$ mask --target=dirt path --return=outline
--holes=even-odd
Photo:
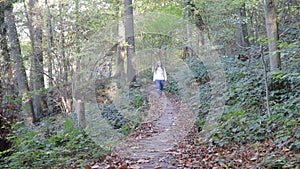
[[[117,154],[121,159],[127,161],[128,168],[174,168],[170,163],[170,161],[166,161],[165,156],[166,153],[183,139],[184,136],[189,132],[193,125],[194,121],[194,115],[184,106],[180,102],[176,97],[168,93],[164,93],[160,98],[157,93],[154,85],[148,85],[146,88],[149,94],[148,100],[149,98],[150,109],[148,115],[135,132],[122,141],[120,144],[119,143],[113,153]]]

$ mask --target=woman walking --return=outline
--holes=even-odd
[[[158,61],[154,71],[153,80],[155,83],[160,97],[162,94],[163,89],[164,85],[164,82],[167,81],[167,76],[165,67],[162,65],[161,61]]]

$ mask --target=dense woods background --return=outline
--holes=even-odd
[[[194,74],[190,84],[198,87],[200,101],[195,125],[201,130],[210,105],[212,81],[201,58],[210,56],[206,50],[208,45],[215,50],[224,67],[227,88],[222,94],[225,99],[223,115],[219,124],[209,136],[212,146],[227,147],[237,144],[253,144],[264,160],[256,160],[255,165],[262,167],[299,167],[300,133],[299,129],[300,111],[300,0],[179,0],[175,1],[159,0],[103,0],[99,1],[89,0],[47,0],[43,1],[31,0],[22,1],[0,0],[0,65],[1,69],[0,94],[0,133],[1,167],[15,168],[21,167],[78,166],[92,159],[99,159],[103,154],[107,154],[114,143],[107,146],[99,146],[81,129],[86,127],[84,117],[75,114],[76,105],[80,111],[86,101],[97,102],[100,108],[101,114],[113,128],[126,135],[141,121],[142,117],[133,120],[118,111],[107,93],[128,85],[128,105],[124,107],[128,113],[146,110],[146,96],[139,90],[142,85],[151,82],[151,69],[157,58],[164,61],[168,69],[168,63],[175,59],[185,63]],[[177,86],[179,81],[171,77],[166,90],[180,97],[185,90]],[[175,18],[183,25],[171,25],[169,21]],[[147,54],[147,49],[155,49],[154,55]],[[173,35],[180,34],[185,35],[181,39]],[[152,16],[154,20],[142,19]]]

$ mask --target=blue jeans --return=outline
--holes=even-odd
[[[164,80],[155,80],[155,82],[157,89],[158,93],[161,94],[164,86]]]

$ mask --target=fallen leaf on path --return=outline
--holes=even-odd
[[[119,168],[120,169],[127,169],[128,167],[127,163],[123,163]]]
[[[97,165],[92,166],[91,169],[99,169],[100,167],[100,166],[96,164]]]
[[[163,167],[159,164],[155,166],[155,169],[158,169]]]
[[[151,161],[149,160],[144,159],[140,159],[136,162],[139,163],[149,163]]]
[[[140,165],[139,167],[136,163],[135,165],[132,165],[128,168],[131,169],[140,169]]]

